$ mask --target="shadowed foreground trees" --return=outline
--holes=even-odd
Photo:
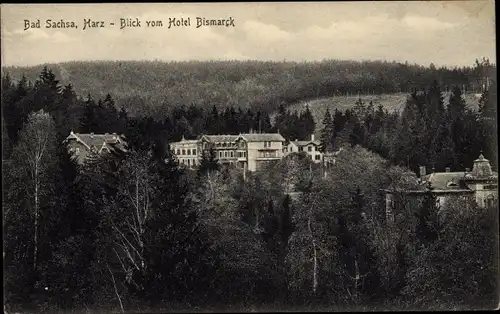
[[[492,308],[498,301],[498,208],[482,209],[464,200],[451,204],[446,211],[439,211],[430,195],[420,204],[395,209],[386,216],[383,189],[416,188],[416,176],[408,168],[442,159],[452,150],[456,153],[455,165],[468,164],[492,133],[493,86],[483,98],[481,112],[464,111],[459,91],[455,89],[449,108],[441,108],[439,88],[435,84],[424,94],[411,94],[402,117],[359,101],[355,110],[335,111],[330,119],[326,118],[323,144],[335,137],[335,145],[345,145],[327,174],[303,154],[293,154],[261,172],[242,174],[241,169],[219,168],[212,153],[204,157],[198,173],[181,168],[165,143],[181,137],[184,132],[201,133],[204,128],[238,133],[241,126],[271,130],[266,114],[229,108],[221,113],[216,109],[205,114],[194,107],[180,109],[164,121],[128,117],[125,112],[109,110],[113,101],[110,97],[93,103],[75,99],[70,87],[60,89],[49,71],[44,71],[36,88],[24,81],[14,84],[3,80],[2,100],[8,101],[4,124],[12,150],[3,172],[5,299],[7,311],[140,311],[294,309],[376,309],[452,308],[457,309]],[[69,127],[98,127],[110,133],[124,128],[130,145],[129,154],[105,158],[92,151],[84,164],[77,165],[60,139]],[[300,115],[283,112],[276,123],[290,132],[298,125],[310,131],[309,117],[300,122]],[[57,106],[42,100],[44,95],[60,100]],[[448,151],[430,148],[444,146],[436,143],[447,143]],[[30,107],[32,97],[42,97],[34,102],[38,108]]]

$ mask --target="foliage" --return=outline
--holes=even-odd
[[[255,310],[255,303],[267,308],[336,309],[398,308],[411,309],[420,307],[468,309],[498,305],[498,208],[479,208],[472,199],[455,200],[440,209],[432,193],[424,193],[424,200],[412,199],[404,190],[423,189],[414,172],[420,166],[459,169],[469,166],[482,148],[496,166],[491,141],[496,140],[496,82],[488,71],[493,68],[485,59],[473,69],[426,69],[387,63],[347,63],[330,61],[316,64],[264,63],[209,63],[168,64],[174,74],[187,67],[195,76],[179,75],[179,81],[194,88],[165,115],[152,110],[141,117],[134,116],[123,103],[122,95],[90,94],[82,101],[79,86],[60,85],[53,71],[44,68],[33,84],[24,77],[15,83],[9,74],[2,77],[3,137],[10,142],[3,162],[5,298],[7,311],[67,312],[82,311],[218,310],[222,309]],[[319,95],[354,93],[360,81],[374,94],[393,89],[410,93],[402,112],[392,112],[358,96],[354,108],[327,111],[320,138],[324,150],[329,144],[336,149],[336,161],[327,168],[312,162],[305,153],[292,154],[258,172],[242,174],[240,169],[219,169],[213,150],[204,155],[197,173],[180,167],[167,143],[208,133],[279,132],[288,139],[308,139],[315,129],[314,113],[309,106],[293,111],[288,105],[293,101]],[[129,144],[128,154],[104,157],[92,150],[83,164],[78,164],[62,142],[71,129],[77,132],[124,133]],[[465,107],[462,84],[475,85],[470,77],[480,77],[486,82],[479,113]],[[379,69],[421,76],[408,83],[380,73],[369,79],[333,72],[343,67],[355,71],[368,68],[376,74]],[[386,208],[384,189],[394,192],[394,206]],[[182,86],[171,84],[167,101],[175,99]],[[251,108],[238,107],[232,102],[246,99]],[[123,67],[138,71],[141,63],[128,63]],[[279,105],[279,112],[273,120],[268,109]],[[448,103],[443,100],[443,91],[452,91]],[[208,86],[212,97],[200,98]],[[95,63],[91,66],[106,68],[111,63]],[[144,109],[146,105],[140,95],[135,99]],[[244,68],[249,77],[242,77],[237,67]],[[225,72],[233,83],[217,76]],[[331,80],[324,80],[324,73],[332,74]],[[182,107],[184,99],[196,100]],[[203,88],[196,82],[203,77]],[[294,69],[296,76],[287,75]]]

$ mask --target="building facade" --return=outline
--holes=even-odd
[[[171,148],[181,163],[189,168],[193,168],[199,165],[203,152],[214,149],[218,162],[224,165],[232,165],[250,171],[256,171],[263,168],[267,164],[278,161],[283,157],[283,144],[285,140],[279,133],[247,133],[236,135],[202,135],[198,140],[185,140],[184,138],[179,142],[170,143]]]
[[[466,196],[473,198],[480,207],[486,207],[495,205],[498,201],[498,174],[492,170],[490,163],[482,154],[474,162],[472,170],[468,169],[461,172],[452,172],[448,169],[444,172],[436,172],[426,175],[424,166],[420,169],[420,183],[421,189],[408,190],[404,192],[408,199],[414,200],[418,199],[423,195],[430,190],[436,198],[437,205],[442,209],[445,209],[449,200]],[[393,191],[389,190],[385,190],[386,194],[386,212],[390,213],[395,206],[395,196]]]
[[[305,152],[313,162],[318,163],[323,163],[323,154],[320,150],[320,141],[315,140],[314,134],[312,134],[310,140],[306,141],[299,141],[297,140],[288,142],[283,149],[283,154],[286,156],[292,153],[296,153]]]
[[[195,167],[199,165],[201,158],[201,146],[199,140],[186,140],[183,136],[180,142],[171,143],[170,146],[171,149],[177,157],[180,164],[189,167]]]
[[[102,134],[96,134],[92,133],[88,134],[84,133],[75,133],[71,131],[68,137],[62,143],[67,145],[68,151],[74,155],[78,164],[83,164],[92,151],[98,155],[122,153],[127,151],[127,144],[124,136],[115,133],[109,134],[108,133]]]

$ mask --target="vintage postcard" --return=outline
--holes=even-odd
[[[15,4],[1,4],[2,203],[3,217],[4,312],[9,313],[115,313],[468,310],[497,310],[499,302],[498,171],[496,44],[494,0],[469,1],[381,1],[237,3]]]

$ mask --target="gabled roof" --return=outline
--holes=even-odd
[[[285,140],[281,134],[277,133],[248,133],[246,134],[240,134],[241,137],[248,142],[263,142],[267,141],[272,142],[284,142]]]
[[[65,140],[64,142],[68,142],[70,140],[75,140],[80,143],[84,145],[88,149],[94,147],[99,151],[104,145],[109,148],[110,147],[115,147],[121,149],[125,149],[126,142],[123,135],[111,134],[106,133],[104,134],[97,134],[75,133],[71,131],[69,136]]]
[[[291,141],[287,144],[293,144],[297,146],[297,147],[301,147],[306,146],[310,144],[317,146],[320,146],[321,144],[321,142],[316,140],[314,141],[309,140],[305,141],[301,141],[295,140],[296,141]]]

